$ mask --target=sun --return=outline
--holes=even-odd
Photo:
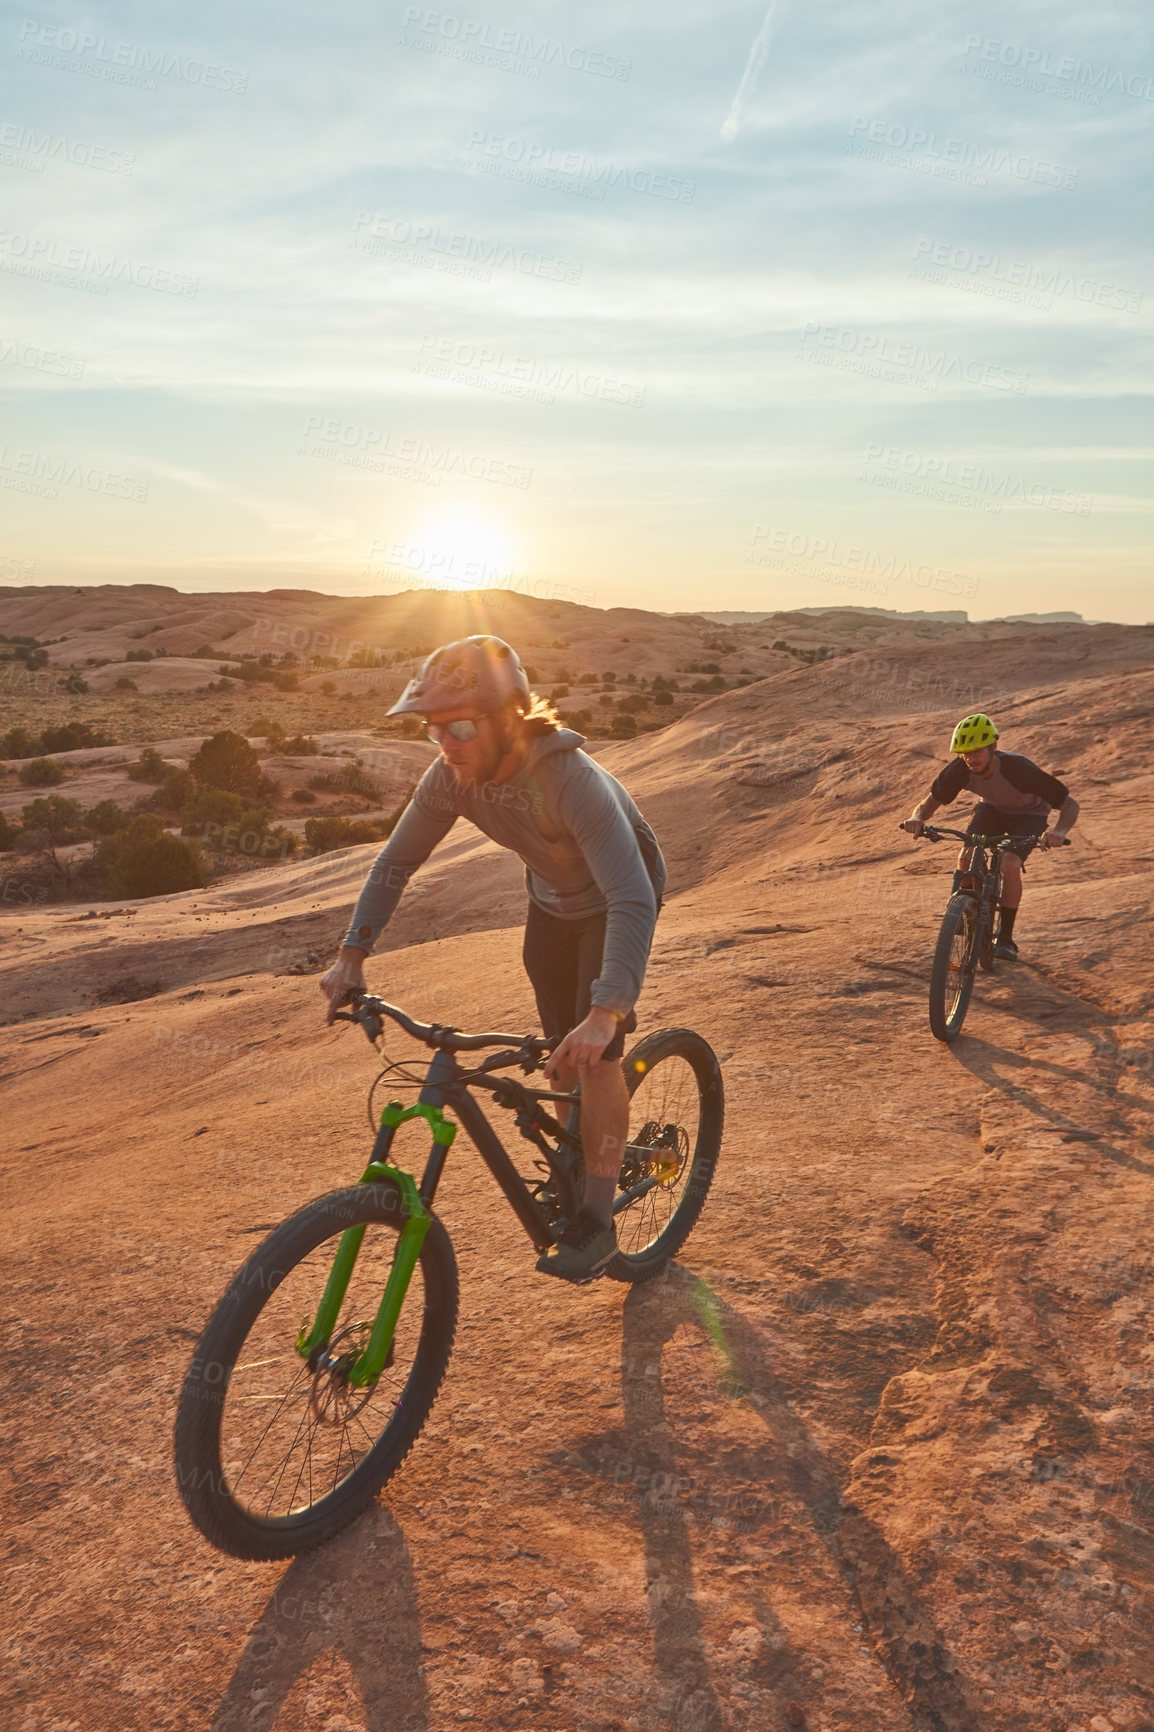
[[[513,569],[512,546],[503,530],[468,505],[444,506],[423,525],[409,554],[418,555],[416,563],[430,585],[458,590],[480,589],[497,586]]]

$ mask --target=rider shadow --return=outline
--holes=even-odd
[[[360,1698],[354,1719],[362,1718],[367,1732],[427,1732],[428,1704],[421,1658],[420,1612],[408,1546],[388,1507],[374,1502],[352,1528],[318,1550],[296,1559],[278,1584],[252,1632],[210,1726],[210,1732],[266,1732],[274,1726],[290,1693],[311,1674],[314,1690],[339,1673],[344,1688],[354,1687]],[[300,1724],[323,1724],[338,1704],[321,1711],[304,1703]],[[318,1674],[318,1663],[329,1652],[330,1665]]]
[[[1046,1073],[1059,1082],[1073,1082],[1110,1098],[1107,1091],[1099,1081],[1072,1068],[1018,1054],[975,1037],[951,1049],[954,1057],[981,1082],[1000,1093],[1061,1134],[1062,1140],[1069,1143],[1087,1143],[1117,1165],[1146,1174],[1154,1173],[1154,1166],[1106,1139],[1102,1131],[1081,1124],[1002,1073],[1006,1069],[1034,1073]]]
[[[664,1280],[633,1288],[625,1300],[622,1362],[626,1445],[632,1463],[666,1476],[678,1455],[658,1371],[662,1353],[682,1324],[706,1335],[723,1364],[717,1398],[749,1399],[766,1430],[764,1443],[748,1452],[761,1494],[754,1502],[754,1520],[711,1517],[708,1510],[743,1508],[726,1490],[724,1469],[712,1468],[716,1486],[706,1502],[705,1543],[729,1544],[733,1533],[756,1526],[759,1511],[767,1517],[767,1542],[783,1518],[808,1524],[814,1546],[822,1548],[849,1591],[851,1617],[865,1616],[877,1639],[891,1651],[889,1663],[919,1724],[975,1725],[978,1713],[953,1669],[928,1674],[920,1657],[903,1664],[897,1650],[908,1645],[887,1627],[891,1595],[902,1605],[912,1654],[923,1645],[912,1640],[920,1633],[939,1655],[947,1652],[931,1611],[879,1529],[857,1509],[847,1512],[854,1548],[870,1561],[856,1585],[838,1533],[844,1519],[839,1485],[832,1469],[796,1412],[766,1357],[765,1344],[751,1321],[726,1305],[706,1283],[675,1264]],[[694,1586],[694,1549],[702,1550],[702,1538],[692,1539],[687,1512],[677,1498],[638,1499],[657,1668],[667,1689],[669,1732],[713,1732],[729,1722],[713,1684]],[[751,1586],[751,1599],[762,1642],[752,1680],[775,1695],[778,1708],[792,1725],[807,1668],[804,1655],[793,1648],[763,1589],[772,1586],[772,1563],[766,1563],[763,1582]],[[875,1578],[886,1585],[879,1595],[865,1585]]]

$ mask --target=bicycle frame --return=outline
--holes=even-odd
[[[418,1101],[408,1107],[394,1100],[384,1107],[372,1154],[359,1183],[391,1182],[398,1188],[404,1221],[397,1250],[368,1341],[346,1371],[349,1384],[364,1388],[377,1380],[387,1364],[401,1308],[431,1222],[430,1211],[458,1126],[445,1118],[444,1107],[451,1106],[538,1252],[557,1241],[527,1186],[467,1085],[487,1087],[517,1111],[517,1124],[522,1134],[544,1152],[553,1170],[556,1153],[545,1140],[546,1127],[564,1145],[579,1151],[580,1138],[539,1107],[543,1100],[576,1106],[578,1094],[528,1089],[511,1078],[497,1078],[463,1070],[452,1053],[437,1050],[431,1062]],[[295,1346],[299,1355],[311,1364],[326,1350],[344,1301],[365,1230],[361,1224],[343,1233],[315,1318],[303,1324]],[[412,1175],[390,1163],[391,1146],[399,1126],[422,1117],[430,1125],[432,1145],[419,1188]]]

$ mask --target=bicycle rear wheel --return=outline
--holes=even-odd
[[[419,1432],[441,1384],[453,1342],[458,1302],[457,1270],[449,1236],[434,1216],[404,1299],[388,1363],[376,1383],[366,1388],[349,1384],[347,1370],[367,1340],[386,1284],[403,1221],[400,1191],[389,1182],[360,1185],[322,1197],[283,1223],[248,1259],[221,1298],[201,1338],[182,1391],[175,1431],[175,1465],[180,1492],[192,1520],[212,1545],[234,1557],[280,1559],[325,1541],[354,1519],[401,1464]],[[303,1325],[315,1316],[343,1231],[356,1225],[365,1227],[344,1302],[329,1341],[305,1360],[296,1349]]]
[[[618,1281],[638,1283],[660,1274],[688,1236],[698,1218],[710,1188],[720,1150],[724,1116],[724,1090],[719,1064],[709,1044],[693,1031],[671,1028],[648,1035],[622,1061],[631,1099],[629,1133],[614,1209],[619,1249],[605,1272]]]
[[[932,964],[929,1000],[929,1016],[931,1031],[938,1040],[950,1044],[961,1030],[974,984],[974,948],[977,937],[977,907],[971,897],[956,894],[950,899],[942,923]]]

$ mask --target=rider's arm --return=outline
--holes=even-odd
[[[1079,806],[1072,796],[1067,795],[1058,812],[1057,819],[1052,832],[1055,836],[1065,836],[1076,822],[1079,811]]]
[[[919,805],[915,807],[911,816],[922,822],[928,821],[941,807],[941,803],[931,795],[925,798]]]
[[[362,888],[342,948],[356,948],[368,954],[394,911],[406,884],[451,828],[459,811],[450,773],[438,761],[426,772],[409,803],[370,870]]]
[[[608,912],[601,970],[591,994],[592,1005],[621,1016],[629,1013],[640,994],[657,912],[656,897],[631,821],[592,762],[585,771],[568,776],[559,794],[558,816],[578,844],[596,884],[606,899]]]

